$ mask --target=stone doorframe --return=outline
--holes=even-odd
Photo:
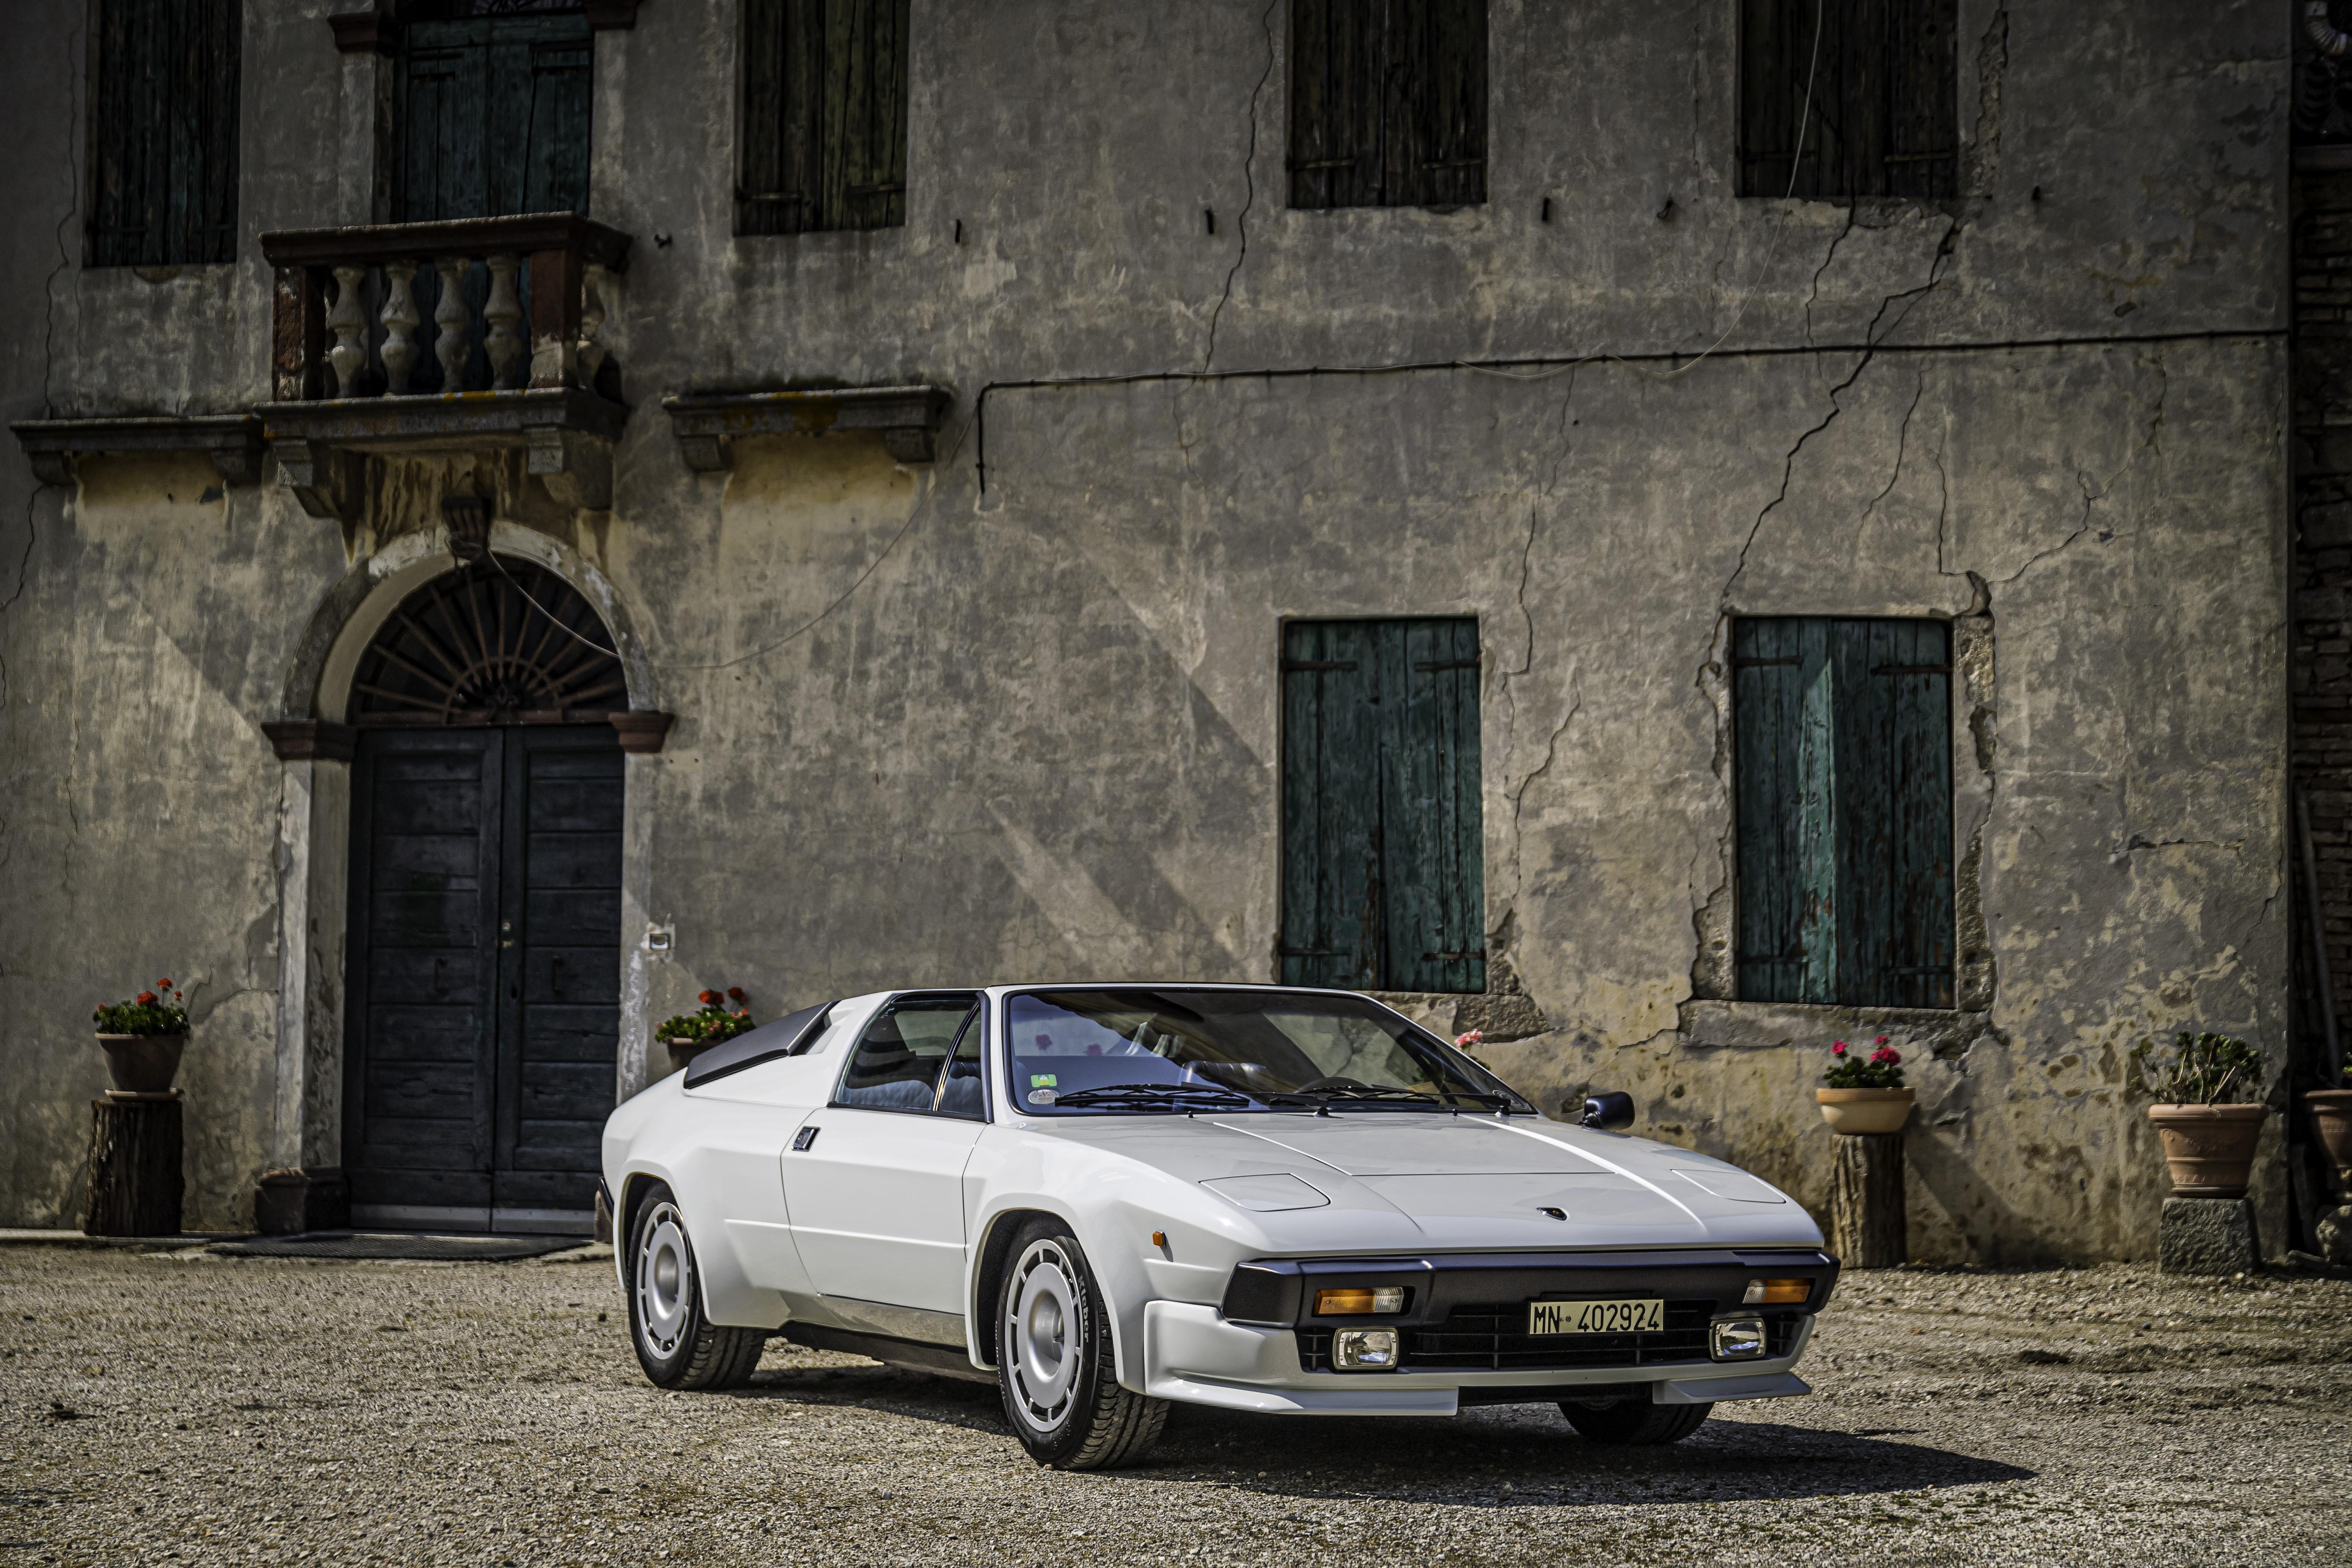
[[[257,1208],[257,1227],[270,1233],[335,1227],[348,1223],[348,1194],[341,1168],[352,760],[357,735],[346,723],[353,679],[362,653],[402,601],[428,580],[458,568],[445,525],[403,535],[352,565],[315,610],[289,663],[281,700],[283,718],[264,726],[283,764],[277,858],[281,972],[276,1029],[274,1114]],[[646,931],[652,833],[644,807],[667,716],[657,715],[652,668],[628,614],[610,581],[575,550],[541,531],[506,521],[495,521],[487,542],[492,552],[537,563],[569,584],[593,605],[615,641],[632,711],[661,721],[622,731],[625,761],[621,913],[623,952],[615,1103],[647,1082],[648,982]]]

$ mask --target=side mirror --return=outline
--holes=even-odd
[[[1635,1109],[1631,1094],[1611,1090],[1587,1099],[1582,1101],[1580,1121],[1585,1127],[1607,1131],[1618,1130],[1630,1126],[1634,1120]]]

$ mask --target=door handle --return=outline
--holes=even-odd
[[[821,1127],[811,1125],[803,1125],[796,1133],[791,1147],[793,1152],[803,1152],[812,1147],[821,1131]]]
[[[433,987],[436,996],[446,998],[448,994],[445,975],[446,959],[437,956],[434,961],[434,972]]]

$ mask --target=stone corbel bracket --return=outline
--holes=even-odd
[[[260,727],[271,743],[276,755],[280,761],[351,761],[355,753],[357,732],[351,727],[331,721],[311,719],[265,721]]]
[[[748,393],[685,393],[664,397],[661,404],[669,416],[687,467],[699,473],[724,472],[733,468],[732,439],[755,435],[820,435],[873,431],[880,433],[887,451],[899,464],[926,464],[936,460],[936,437],[953,395],[941,385],[914,385]]]
[[[262,422],[248,414],[217,416],[85,416],[19,421],[10,426],[26,452],[37,478],[47,484],[69,486],[76,480],[75,461],[84,455],[163,452],[200,453],[207,457],[226,484],[248,484],[259,479],[264,439]]]

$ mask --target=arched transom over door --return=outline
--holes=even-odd
[[[526,561],[492,557],[434,579],[398,605],[358,663],[350,715],[361,733],[353,767],[345,1088],[345,1158],[357,1225],[565,1232],[592,1226],[600,1129],[615,1096],[624,757],[607,715],[627,704],[608,628],[568,583]]]

